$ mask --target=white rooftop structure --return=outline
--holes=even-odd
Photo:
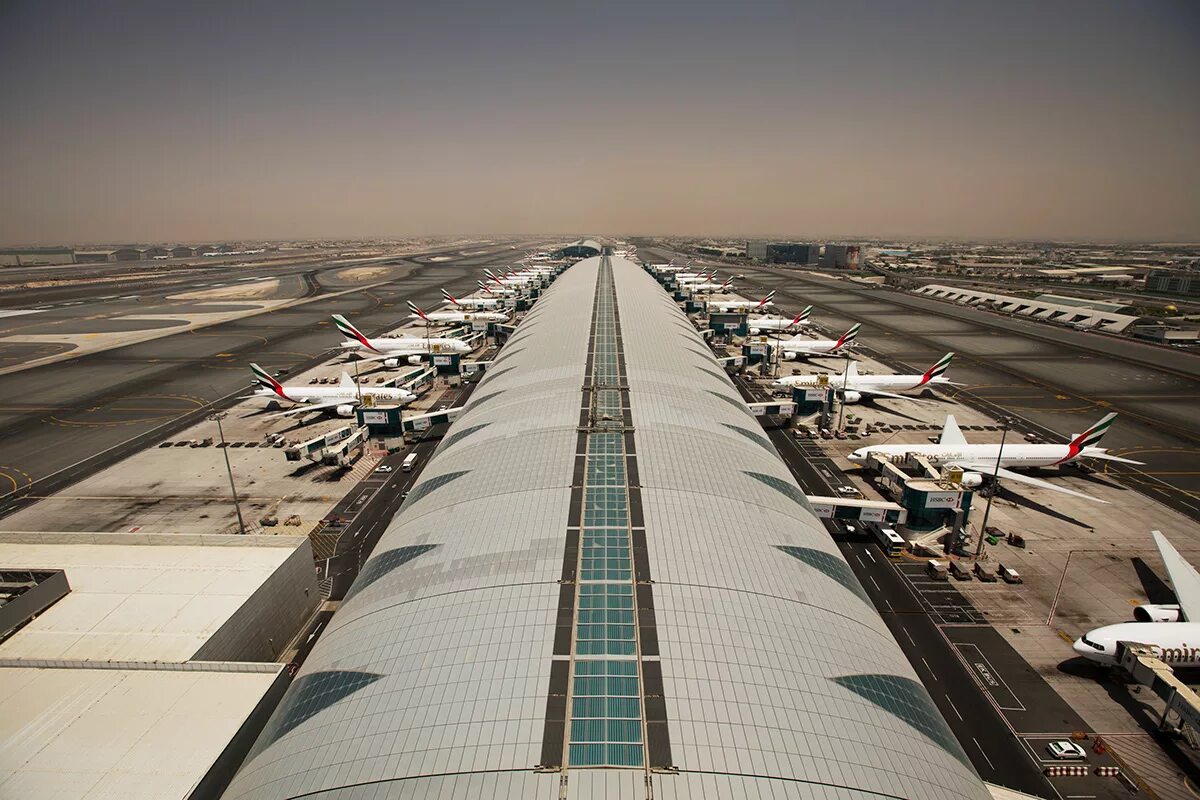
[[[0,797],[64,800],[156,800],[188,798],[275,681],[283,665],[237,665],[245,672],[0,667]]]
[[[918,294],[968,305],[986,307],[1008,313],[1080,327],[1095,328],[1111,332],[1121,332],[1138,320],[1136,316],[1077,305],[1069,305],[1040,298],[1034,299],[987,292],[967,287],[927,284],[913,291]]]
[[[900,649],[779,455],[694,327],[648,273],[620,257],[593,257],[577,263],[557,279],[518,327],[433,455],[225,795],[228,800],[375,800],[424,797],[612,799],[755,798],[981,800],[989,794]]]
[[[30,544],[0,543],[0,566],[8,568],[55,568],[65,570],[72,591],[0,645],[0,660],[27,659],[62,659],[84,661],[119,661],[184,662],[191,658],[295,551],[289,547],[226,547],[95,544]]]

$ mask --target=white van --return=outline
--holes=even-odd
[[[417,460],[418,455],[415,451],[406,456],[402,463],[402,472],[411,472]]]

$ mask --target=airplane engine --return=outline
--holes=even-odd
[[[400,358],[386,358],[381,362],[385,368],[394,368],[400,365]]]
[[[354,416],[354,406],[349,404],[345,404],[336,406],[335,411],[338,416],[347,418]]]
[[[964,472],[962,476],[962,485],[968,488],[978,488],[983,484],[984,478],[982,474],[975,472]]]
[[[786,361],[793,361],[798,359],[797,353],[786,351],[782,353],[782,359]]]
[[[862,398],[862,394],[859,392],[851,390],[847,390],[842,393],[842,399],[844,403],[853,404],[860,402]]]
[[[409,365],[420,365],[424,359],[419,355],[410,355],[407,360]]]
[[[1181,620],[1181,610],[1179,605],[1166,605],[1144,604],[1135,607],[1134,614],[1135,620],[1141,622],[1176,622]]]

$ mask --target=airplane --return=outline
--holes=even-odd
[[[1080,458],[1090,458],[1139,465],[1143,463],[1112,455],[1096,445],[1111,426],[1117,415],[1114,411],[1083,432],[1073,437],[1069,444],[1006,444],[1001,455],[999,444],[968,444],[953,415],[947,416],[938,444],[889,444],[871,445],[857,449],[847,457],[853,463],[863,463],[871,453],[900,456],[911,453],[923,456],[935,465],[961,468],[964,472],[962,485],[972,488],[982,485],[985,479],[993,476],[1102,503],[1106,501],[1013,471],[1007,467],[1024,468],[1043,467],[1074,462]]]
[[[797,336],[779,343],[779,347],[782,353],[783,360],[795,360],[815,357],[840,355],[843,350],[852,346],[862,326],[861,323],[856,323],[840,337],[836,340],[819,340],[805,339]]]
[[[1169,605],[1141,604],[1134,609],[1135,622],[1115,624],[1088,631],[1073,643],[1074,651],[1086,659],[1106,665],[1115,665],[1117,658],[1117,643],[1122,641],[1146,645],[1155,657],[1173,666],[1184,667],[1200,666],[1200,576],[1195,568],[1184,559],[1160,531],[1154,530],[1152,535],[1165,564],[1178,604]]]
[[[406,301],[409,309],[414,316],[432,324],[463,324],[477,321],[502,322],[509,318],[505,313],[481,311],[467,312],[457,310],[449,311],[425,312],[410,301]]]
[[[788,331],[794,328],[805,327],[811,324],[808,318],[814,306],[809,305],[793,318],[779,317],[764,317],[752,318],[748,320],[749,329],[751,334],[757,334],[766,331]]]
[[[271,418],[331,410],[340,417],[352,417],[356,407],[361,403],[373,405],[406,404],[416,399],[416,394],[396,387],[358,386],[350,375],[343,371],[339,384],[335,386],[284,386],[256,363],[250,364],[255,384],[259,387],[254,393],[242,399],[264,397],[291,402],[296,406],[277,414],[270,415]]]
[[[520,276],[510,272],[503,277],[498,277],[488,269],[484,268],[484,273],[491,281],[502,286],[515,287],[523,286],[538,279],[537,276],[529,275]]]
[[[732,286],[733,279],[731,278],[723,283],[716,283],[714,279],[703,283],[693,283],[687,284],[683,287],[693,292],[712,292],[723,291]]]
[[[935,385],[955,385],[942,375],[950,365],[954,353],[950,351],[924,373],[917,375],[858,375],[856,362],[850,361],[847,365],[846,372],[840,377],[829,376],[829,384],[839,391],[844,402],[854,404],[865,398],[883,397],[904,399],[906,391],[919,395],[923,394],[926,388]],[[818,375],[793,375],[779,378],[773,385],[777,387],[802,388],[819,386]]]
[[[494,298],[479,298],[475,297],[457,298],[451,295],[443,288],[441,291],[443,298],[456,307],[465,308],[470,308],[485,309],[498,307],[501,301]]]
[[[486,284],[482,281],[477,281],[478,287],[483,291],[491,295],[499,297],[508,297],[516,295],[520,293],[517,289],[496,284]]]
[[[335,314],[331,316],[339,331],[348,338],[341,346],[344,351],[357,353],[362,361],[371,362],[382,361],[385,367],[392,368],[400,365],[402,361],[412,364],[420,364],[426,354],[468,354],[472,349],[470,345],[458,339],[450,338],[410,337],[378,338],[372,339],[365,336],[342,315]],[[364,351],[374,354],[366,357],[360,355]]]
[[[753,312],[766,307],[773,306],[773,299],[775,295],[775,290],[772,290],[767,296],[758,301],[748,300],[718,301],[709,301],[708,305],[710,309],[714,309],[720,312],[737,312],[742,311]]]

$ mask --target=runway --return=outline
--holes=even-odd
[[[1200,398],[1200,356],[1134,341],[1003,316],[882,288],[870,288],[800,270],[745,266],[728,269],[748,276],[734,283],[739,291],[750,295],[775,289],[777,308],[794,313],[810,303],[815,307],[811,318],[834,337],[856,322],[864,323],[857,345],[896,370],[923,372],[948,351],[957,353],[947,377],[967,385],[955,398],[995,414],[1011,413],[1052,442],[1081,431],[1111,410],[1121,416],[1101,444],[1116,454],[1145,462],[1144,468],[1106,465],[1122,482],[1200,522],[1200,430],[1194,411]],[[817,363],[835,370],[845,368],[841,359],[827,359]],[[653,248],[654,260],[669,254]]]
[[[425,259],[442,251],[393,260],[392,273],[381,286],[369,280],[356,283],[343,276],[348,265],[304,266],[265,273],[280,278],[275,299],[306,300],[300,304],[254,311],[250,315],[187,332],[152,322],[144,330],[158,337],[0,376],[0,514],[57,490],[149,444],[187,426],[243,394],[250,383],[248,364],[252,360],[271,370],[300,371],[327,358],[326,351],[341,340],[329,321],[330,313],[344,313],[370,335],[389,329],[408,317],[405,299],[432,306],[441,303],[440,288],[468,292],[484,266],[510,265],[519,254],[506,244],[482,248],[485,252],[433,263]],[[17,365],[35,356],[27,345],[24,356],[4,350],[3,336],[24,330],[56,330],[86,337],[97,324],[108,325],[136,309],[137,315],[178,315],[195,309],[196,301],[166,299],[190,290],[219,290],[247,275],[243,269],[224,277],[208,275],[187,285],[145,286],[139,294],[75,305],[61,305],[38,314],[0,317],[0,356],[10,357],[0,367]],[[243,305],[245,300],[221,301],[216,306]]]

